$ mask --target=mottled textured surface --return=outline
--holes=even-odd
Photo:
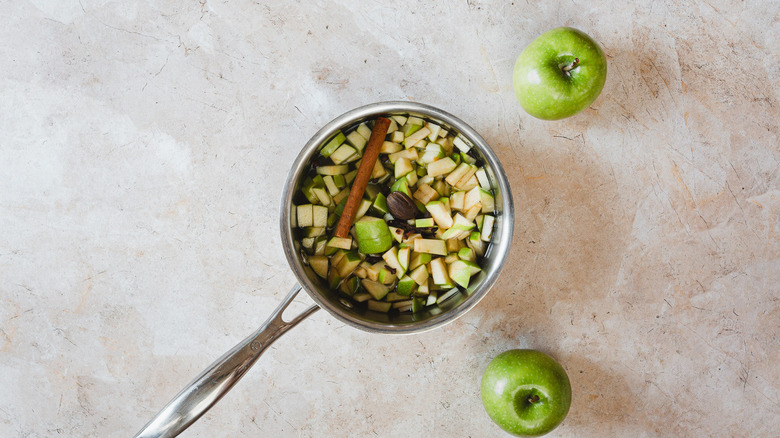
[[[262,323],[295,281],[283,257],[277,225],[283,181],[300,147],[319,127],[340,113],[368,102],[399,99],[435,104],[469,122],[492,145],[508,172],[517,208],[514,245],[504,273],[488,296],[469,313],[441,330],[403,337],[374,336],[343,325],[321,310],[276,343],[237,387],[183,436],[272,436],[277,437],[368,436],[485,437],[502,435],[481,407],[478,378],[492,357],[509,348],[536,348],[555,356],[570,374],[573,390],[573,408],[555,436],[773,436],[780,427],[780,236],[780,127],[780,3],[775,1],[529,2],[300,1],[248,2],[14,0],[0,2],[0,387],[0,436],[131,436],[202,368]],[[519,108],[510,85],[514,58],[536,35],[563,24],[583,29],[601,43],[608,58],[609,76],[601,96],[583,114],[558,122],[535,121]]]

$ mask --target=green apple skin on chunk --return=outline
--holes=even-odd
[[[366,279],[361,280],[362,285],[371,296],[376,300],[380,300],[386,296],[390,290],[389,287],[381,283]]]
[[[403,275],[406,270],[401,264],[398,257],[398,248],[394,246],[387,251],[382,255],[382,257],[387,265],[397,271],[394,273],[399,277]]]
[[[314,271],[317,275],[323,278],[327,277],[329,262],[329,258],[325,256],[312,256],[308,259],[310,265]]]
[[[517,100],[530,115],[543,120],[558,120],[574,115],[590,105],[599,95],[605,84],[607,72],[607,62],[604,53],[600,47],[590,36],[579,30],[567,27],[560,27],[549,31],[539,36],[524,49],[516,60],[513,75],[513,85]]]
[[[570,382],[566,372],[560,364],[548,355],[538,351],[523,349],[516,349],[503,352],[497,356],[489,363],[482,376],[480,389],[483,406],[492,420],[507,432],[519,436],[540,436],[553,430],[564,420],[570,408],[572,395]]]
[[[355,235],[358,245],[359,251],[365,254],[372,254],[383,253],[392,247],[394,239],[386,223],[383,219],[369,216],[364,216],[354,224],[355,230]]]
[[[472,275],[480,271],[481,269],[476,263],[458,259],[449,264],[448,273],[452,281],[464,288],[468,288],[469,282]]]
[[[326,158],[330,156],[346,139],[343,133],[339,131],[336,136],[329,141],[320,151],[321,155]]]
[[[398,282],[396,292],[400,295],[409,296],[417,288],[418,284],[412,278],[408,276],[403,276]]]

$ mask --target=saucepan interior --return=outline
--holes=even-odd
[[[301,285],[318,305],[343,322],[354,327],[371,332],[394,333],[409,333],[422,331],[437,327],[452,321],[473,307],[484,297],[496,280],[506,259],[512,239],[513,225],[513,208],[511,192],[506,176],[496,156],[481,136],[463,121],[440,109],[423,104],[408,102],[382,102],[364,106],[347,112],[326,125],[311,138],[303,148],[293,165],[288,177],[282,197],[281,234],[286,258]],[[301,185],[313,161],[319,154],[320,147],[341,131],[346,133],[363,122],[382,116],[387,117],[394,115],[412,115],[440,125],[451,132],[460,134],[473,145],[474,155],[485,168],[493,188],[495,199],[495,222],[492,240],[480,264],[484,270],[471,280],[469,287],[442,303],[415,313],[381,313],[353,306],[339,297],[339,293],[328,288],[327,282],[317,276],[311,268],[303,263],[301,244],[295,239],[291,224],[291,209],[297,199]]]

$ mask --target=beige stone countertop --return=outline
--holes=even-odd
[[[286,176],[303,144],[324,124],[352,108],[382,100],[407,100],[435,105],[465,120],[488,140],[508,173],[516,210],[514,239],[506,267],[490,293],[466,315],[441,329],[407,336],[374,335],[345,325],[321,310],[277,341],[229,394],[181,436],[192,437],[507,437],[486,415],[479,396],[479,378],[492,357],[509,348],[538,348],[559,360],[570,375],[574,395],[570,414],[551,437],[770,437],[780,431],[780,185],[780,1],[536,1],[175,1],[13,0],[0,2],[0,291],[0,437],[131,437],[196,374],[262,323],[296,281],[284,258],[279,232],[280,200]],[[609,74],[602,95],[583,113],[555,123],[527,116],[513,96],[512,71],[517,54],[540,33],[567,24],[593,35],[608,56]],[[312,299],[301,294],[295,305],[303,309]]]

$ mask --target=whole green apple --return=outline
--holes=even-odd
[[[548,433],[560,424],[568,413],[571,402],[571,386],[567,374],[560,364],[548,355],[539,351],[524,349],[516,349],[501,353],[490,362],[483,374],[481,382],[481,396],[483,404],[491,419],[507,432],[520,436],[539,436]]]
[[[590,105],[598,96],[602,90],[606,80],[607,64],[605,56],[601,48],[590,36],[579,30],[567,27],[561,27],[549,31],[539,36],[521,52],[516,62],[513,75],[513,85],[516,96],[522,107],[532,116],[546,120],[556,120],[572,116]]]

